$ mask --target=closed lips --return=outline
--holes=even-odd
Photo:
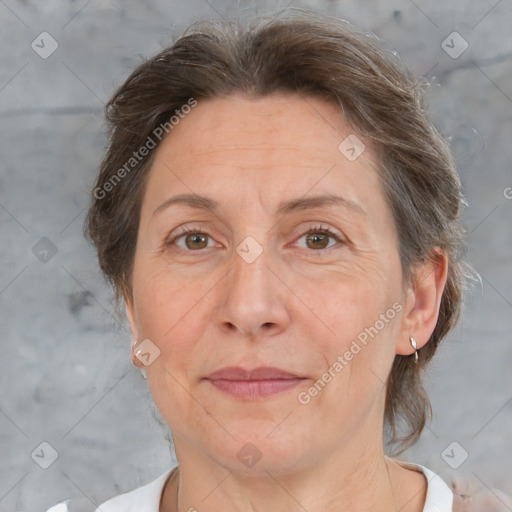
[[[236,381],[252,381],[275,380],[292,380],[305,378],[300,376],[278,368],[272,367],[259,367],[249,371],[239,367],[226,367],[213,373],[207,377],[210,380],[218,380],[220,379]]]

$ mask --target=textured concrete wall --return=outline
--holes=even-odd
[[[89,192],[105,145],[102,106],[112,92],[145,57],[151,56],[192,20],[236,14],[237,2],[224,0],[160,1],[147,0],[21,1],[10,0],[0,3],[0,123],[1,145],[0,203],[1,246],[0,301],[1,348],[0,365],[0,511],[43,510],[63,498],[79,497],[90,505],[156,477],[175,460],[153,408],[146,383],[130,362],[130,334],[126,323],[113,318],[112,292],[100,275],[93,251],[81,232]],[[461,1],[390,0],[385,2],[348,0],[334,1],[291,2],[344,18],[376,33],[400,54],[407,67],[431,82],[429,110],[453,144],[469,205],[464,213],[469,245],[469,260],[482,276],[483,288],[476,288],[467,296],[462,324],[449,336],[432,365],[429,383],[435,417],[416,446],[403,457],[427,465],[449,481],[455,475],[469,479],[471,487],[496,486],[512,494],[512,369],[512,56],[512,4],[509,0]],[[239,2],[240,18],[284,8],[289,2]]]

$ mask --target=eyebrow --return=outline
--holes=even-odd
[[[367,216],[366,211],[358,204],[341,196],[333,194],[327,194],[323,195],[298,198],[281,202],[276,210],[276,215],[285,215],[297,211],[302,211],[315,208],[327,206],[340,206],[353,211],[364,217]],[[217,212],[220,206],[218,202],[208,197],[195,194],[181,194],[172,197],[166,200],[153,211],[153,216],[172,205],[179,204],[185,205],[194,208],[212,212]]]

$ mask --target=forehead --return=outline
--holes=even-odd
[[[147,186],[143,209],[154,208],[173,193],[191,193],[213,196],[230,201],[233,206],[249,206],[241,203],[250,197],[255,198],[269,211],[286,197],[293,198],[310,194],[342,192],[349,200],[368,202],[370,193],[381,195],[371,142],[353,131],[343,118],[341,108],[323,99],[295,94],[276,94],[252,100],[242,96],[202,100],[173,127],[156,151]],[[353,160],[353,152],[345,153],[352,146],[359,156]]]
[[[292,93],[288,94],[278,93],[272,95],[251,99],[237,94],[229,97],[200,100],[195,108],[180,121],[162,143],[161,148],[186,143],[189,154],[199,155],[207,152],[211,155],[229,149],[252,150],[278,149],[282,151],[291,150],[306,154],[324,153],[338,156],[338,146],[342,139],[353,133],[343,116],[340,107],[324,99]]]

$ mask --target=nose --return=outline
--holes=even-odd
[[[222,281],[216,314],[216,323],[223,332],[231,335],[238,334],[244,337],[254,339],[276,335],[285,330],[290,321],[290,316],[287,306],[289,302],[289,291],[279,276],[278,263],[272,256],[270,249],[265,248],[254,261],[243,257],[243,252],[234,252],[228,263],[230,267],[229,273]]]

